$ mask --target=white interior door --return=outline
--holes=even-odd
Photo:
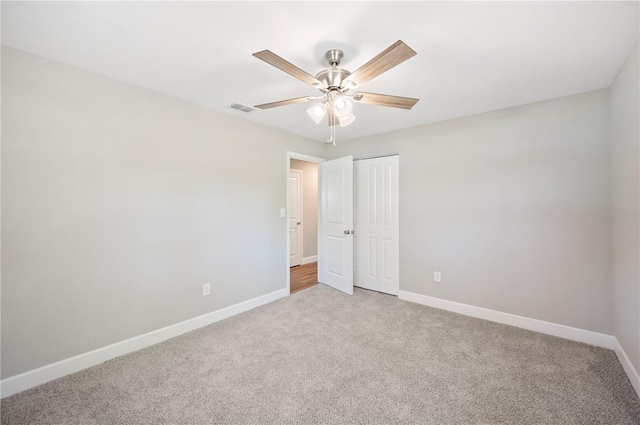
[[[290,245],[290,267],[301,265],[303,255],[302,250],[302,171],[293,169],[290,172],[290,179],[289,188],[290,192],[289,199],[289,223]]]
[[[387,157],[364,160],[355,162],[356,178],[356,205],[357,217],[356,222],[357,240],[355,285],[364,288],[395,295],[399,293],[399,159],[397,155]]]
[[[320,216],[319,261],[319,281],[346,293],[352,296],[353,292],[353,162],[352,156],[320,163]]]

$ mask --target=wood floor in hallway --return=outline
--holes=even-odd
[[[313,286],[317,284],[317,262],[313,262],[305,265],[290,267],[290,293],[292,294],[299,291]]]

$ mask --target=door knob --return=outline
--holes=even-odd
[[[302,222],[297,222],[297,225],[300,225],[301,223]]]

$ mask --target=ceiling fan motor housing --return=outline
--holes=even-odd
[[[337,68],[339,65],[343,56],[343,52],[337,49],[333,49],[326,52],[325,57],[331,68],[326,70],[320,71],[315,77],[320,81],[330,90],[340,89],[345,78],[347,78],[351,73],[346,70]]]
[[[325,84],[328,89],[337,89],[342,87],[342,82],[352,73],[348,71],[343,69],[334,68],[321,71],[315,77],[324,84]]]

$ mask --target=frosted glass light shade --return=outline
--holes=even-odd
[[[312,119],[317,123],[315,124],[319,124],[326,114],[326,105],[322,104],[318,104],[308,109],[307,112]]]
[[[351,114],[353,104],[349,100],[342,97],[339,97],[333,101],[333,105],[336,116],[340,118],[345,117]]]
[[[339,122],[341,127],[345,127],[349,125],[355,121],[355,116],[351,113],[348,114],[342,117],[339,117]]]

